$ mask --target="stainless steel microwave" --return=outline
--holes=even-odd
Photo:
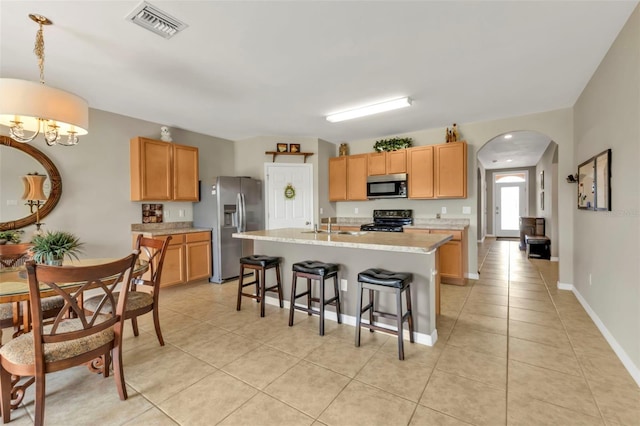
[[[369,176],[367,179],[367,198],[371,199],[386,198],[407,198],[407,174],[395,174],[375,176]]]

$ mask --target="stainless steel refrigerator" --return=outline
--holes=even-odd
[[[262,181],[247,177],[234,177],[222,176],[217,178],[215,183],[201,183],[201,202],[194,204],[193,212],[194,226],[212,228],[212,267],[213,274],[209,281],[219,283],[239,276],[239,260],[243,255],[243,240],[232,237],[232,233],[259,230],[264,229],[264,207]]]

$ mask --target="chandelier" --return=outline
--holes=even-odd
[[[80,136],[88,133],[88,105],[85,100],[71,93],[45,85],[44,78],[44,44],[43,25],[53,24],[48,18],[35,14],[29,14],[29,18],[39,25],[39,29],[36,34],[34,52],[38,59],[40,74],[40,83],[18,79],[0,78],[0,124],[9,127],[10,137],[18,142],[25,143],[33,141],[41,132],[48,146],[57,145],[70,146],[77,145]],[[32,132],[29,136],[25,132]]]

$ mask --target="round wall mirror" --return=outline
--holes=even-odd
[[[17,142],[7,136],[0,135],[0,230],[7,230],[18,229],[36,223],[38,214],[41,220],[49,214],[60,200],[62,189],[62,183],[59,171],[50,159],[41,151],[30,145]],[[35,172],[47,175],[45,183],[45,192],[48,196],[47,200],[39,206],[39,212],[36,212],[36,208],[30,208],[22,198],[23,190],[22,176]]]

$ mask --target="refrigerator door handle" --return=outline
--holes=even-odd
[[[242,205],[241,194],[237,192],[236,201],[236,214],[235,212],[236,220],[236,224],[237,230],[238,232],[242,232]]]
[[[246,211],[245,198],[244,193],[240,193],[241,211],[240,215],[241,217],[241,232],[246,232]]]

